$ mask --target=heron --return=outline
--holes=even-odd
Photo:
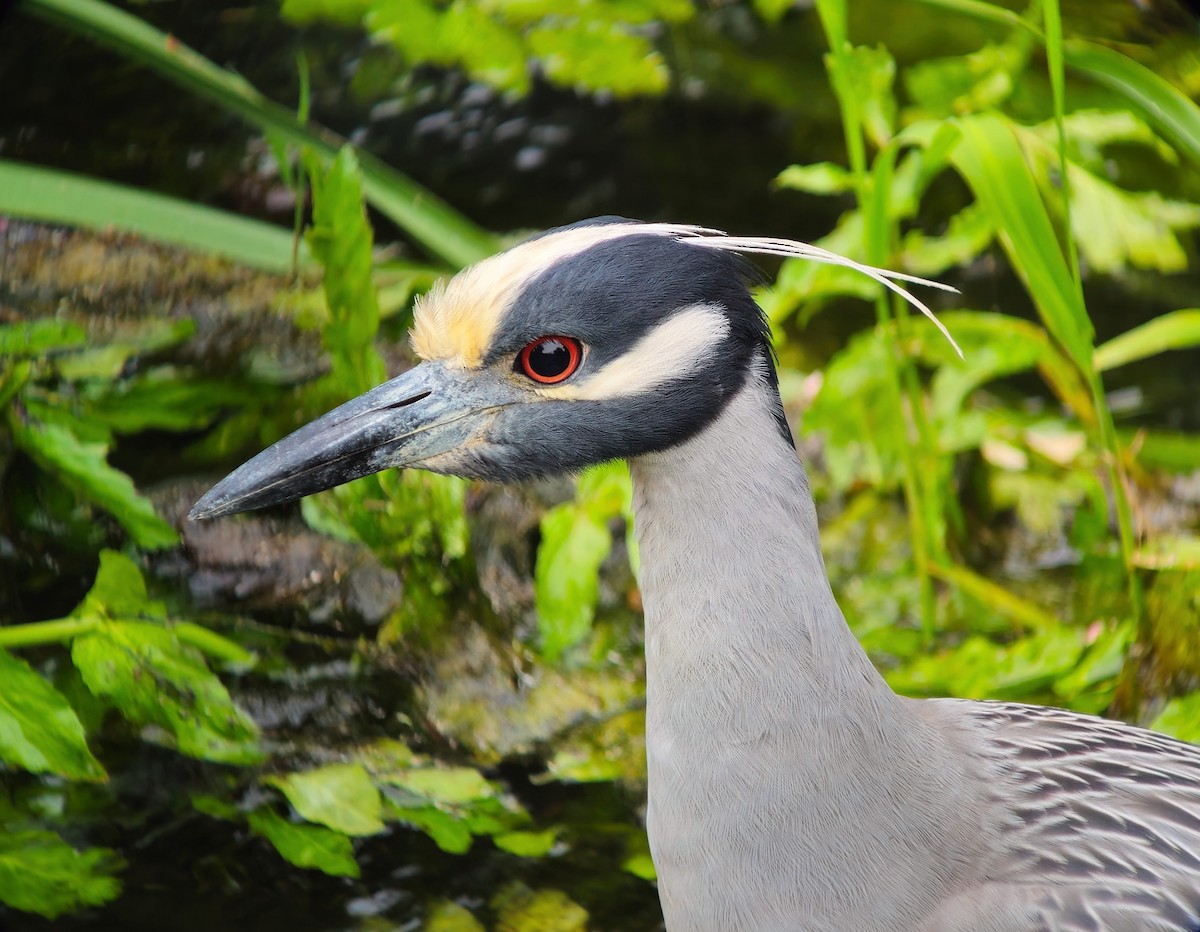
[[[411,340],[420,364],[322,416],[235,470],[196,503],[190,517],[209,518],[285,502],[391,467],[417,468],[492,482],[514,482],[625,458],[631,471],[645,621],[647,830],[668,930],[970,930],[976,932],[1200,930],[1200,749],[1154,732],[1070,711],[1004,702],[906,698],[893,693],[850,631],[832,592],[822,557],[814,502],[781,403],[768,325],[749,288],[744,253],[795,255],[851,266],[906,294],[904,275],[873,269],[795,241],[733,236],[693,226],[603,218],[550,231],[480,262],[433,289],[415,307]]]

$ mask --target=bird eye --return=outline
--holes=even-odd
[[[581,360],[582,350],[580,342],[574,338],[558,336],[545,336],[533,341],[523,348],[518,355],[513,369],[541,384],[554,384],[563,381],[576,371]]]

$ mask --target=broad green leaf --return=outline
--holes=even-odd
[[[106,459],[107,450],[103,444],[86,443],[64,428],[55,424],[42,424],[11,419],[13,441],[43,469],[55,475],[80,494],[111,513],[126,530],[137,545],[146,549],[160,549],[172,546],[178,542],[178,534],[156,514],[153,505],[138,493],[129,477],[110,466]]]
[[[1144,145],[1153,148],[1157,154],[1168,160],[1175,158],[1174,150],[1164,144],[1144,120],[1129,110],[1077,110],[1064,116],[1063,121],[1069,144],[1080,153],[1089,164],[1103,160],[1103,148],[1116,143]],[[1036,128],[1048,144],[1057,146],[1057,130],[1051,123]]]
[[[349,26],[357,24],[372,6],[371,0],[283,0],[280,10],[282,17],[299,25],[307,25],[319,20],[325,20]]]
[[[769,23],[777,23],[787,11],[795,5],[795,0],[753,0],[753,6],[760,16]]]
[[[844,489],[858,481],[877,487],[891,487],[900,481],[902,466],[898,432],[894,428],[895,410],[889,402],[888,361],[884,355],[891,351],[886,340],[877,329],[856,335],[828,364],[819,390],[805,416],[805,430],[823,434],[826,440],[825,457],[830,479],[835,488]]]
[[[109,619],[131,616],[165,618],[166,610],[162,604],[149,599],[143,575],[133,560],[127,555],[107,548],[101,552],[99,566],[96,577],[84,600],[72,613],[72,617],[98,616]]]
[[[83,328],[73,322],[56,320],[52,318],[40,318],[32,321],[0,326],[0,358],[37,357],[52,355],[58,352],[77,348],[86,344],[87,335]],[[0,203],[0,213],[4,209]]]
[[[1141,194],[1129,193],[1076,165],[1068,165],[1072,193],[1071,226],[1082,253],[1095,272],[1112,274],[1129,266],[1165,273],[1185,271],[1188,264],[1187,255],[1174,230],[1200,225],[1200,206],[1168,201],[1156,192]]]
[[[316,769],[267,778],[267,782],[281,790],[298,814],[309,821],[319,823],[346,835],[355,836],[370,835],[383,831],[381,795],[361,763],[329,764]]]
[[[1126,621],[1105,628],[1088,648],[1078,664],[1055,683],[1054,691],[1070,708],[1094,714],[1100,714],[1111,705],[1119,676],[1135,638],[1136,628],[1131,622]]]
[[[117,434],[133,434],[148,430],[186,431],[206,426],[225,410],[251,406],[255,402],[265,402],[265,398],[247,392],[245,388],[232,386],[226,381],[198,379],[157,368],[131,379],[124,379],[117,383],[105,383],[97,390],[84,389],[90,415],[100,419]]]
[[[619,97],[662,94],[669,85],[670,73],[664,59],[645,36],[633,33],[618,24],[580,20],[557,22],[552,20],[529,30],[527,37],[529,47],[550,80],[562,86],[590,91],[603,90]]]
[[[195,793],[190,795],[189,800],[196,811],[213,818],[225,821],[240,821],[242,814],[238,807],[226,799],[221,798],[212,794],[202,793]]]
[[[468,767],[435,767],[415,769],[385,776],[387,782],[433,802],[452,806],[463,805],[495,796],[496,790],[476,769]]]
[[[657,877],[651,856],[647,836],[643,833],[637,833],[629,838],[626,844],[627,856],[622,865],[622,869],[642,879],[653,882]]]
[[[1200,690],[1185,697],[1171,700],[1149,727],[1154,730],[1168,734],[1185,741],[1200,743]]]
[[[1013,266],[1027,288],[1048,330],[1061,344],[1082,372],[1092,371],[1092,326],[1061,250],[1055,230],[1011,125],[998,114],[982,114],[958,121],[963,134],[951,160],[970,185],[978,203],[987,212]]]
[[[978,50],[962,56],[928,59],[914,63],[902,71],[902,82],[924,116],[936,118],[965,115],[998,106],[1012,95],[1015,85],[1015,77],[1025,66],[1027,54],[1020,44],[1010,42],[1002,44],[987,44]]]
[[[988,247],[996,234],[990,218],[977,204],[971,204],[950,218],[945,232],[934,237],[914,229],[905,234],[902,247],[902,259],[900,265],[911,273],[928,277],[939,274],[952,267],[967,265]]]
[[[118,378],[132,357],[152,353],[178,344],[193,335],[196,329],[195,322],[188,317],[176,320],[149,320],[139,323],[135,331],[122,334],[121,338],[79,352],[62,355],[57,361],[57,370],[62,377],[70,381],[99,380],[110,382]]]
[[[411,806],[388,802],[388,816],[411,826],[425,833],[443,850],[452,854],[464,854],[470,849],[473,837],[471,831],[458,816],[444,811],[434,806]]]
[[[495,19],[481,6],[472,4],[455,4],[443,9],[423,0],[377,0],[366,18],[366,24],[376,37],[391,44],[413,64],[431,63],[449,66],[457,65],[481,80],[501,89],[525,93],[529,87],[525,50],[519,35]]]
[[[933,379],[932,393],[935,415],[944,421],[962,406],[969,392],[991,380],[1036,366],[1042,377],[1062,402],[1087,423],[1095,419],[1090,395],[1075,366],[1050,339],[1043,327],[1007,314],[963,310],[948,312],[939,316],[963,348],[965,358],[959,358],[938,331],[925,320],[914,321],[909,334],[914,341],[912,352],[930,365],[939,367]]]
[[[511,932],[541,932],[551,928],[556,932],[585,932],[588,926],[588,912],[560,891],[552,889],[533,890],[518,881],[508,885],[493,897],[490,904],[498,915],[496,927]]]
[[[806,165],[792,165],[784,169],[775,179],[775,185],[784,188],[798,190],[817,195],[838,194],[853,190],[855,183],[853,175],[843,167],[831,162],[822,162]]]
[[[98,781],[106,779],[106,772],[87,747],[84,729],[68,700],[44,678],[22,660],[0,648],[0,760],[35,773],[53,773],[69,779]]]
[[[320,825],[291,823],[269,809],[258,809],[249,813],[247,818],[251,829],[268,840],[285,860],[301,868],[316,869],[331,876],[360,877],[360,869],[354,857],[352,842],[348,836]]]
[[[1084,650],[1084,631],[1055,625],[1007,645],[1001,645],[981,636],[972,636],[956,647],[936,655],[922,655],[909,664],[888,673],[886,678],[895,690],[907,695],[944,696],[981,699],[1027,698],[1049,693],[1054,683],[1073,669]]]
[[[99,847],[78,852],[55,833],[43,831],[0,831],[0,901],[15,909],[36,913],[49,919],[89,906],[99,906],[117,897],[120,891],[120,883],[113,875],[120,866],[114,852]]]
[[[251,719],[234,704],[223,684],[206,666],[201,654],[184,644],[165,626],[137,621],[110,621],[91,633],[74,639],[72,657],[89,690],[110,700],[130,721],[161,726],[172,735],[180,752],[194,757],[226,763],[253,764],[263,757],[257,745],[258,730]]]
[[[486,928],[465,907],[450,901],[442,901],[430,910],[420,932],[486,932]]]
[[[519,831],[502,833],[492,836],[493,843],[500,849],[521,857],[538,858],[546,856],[553,848],[557,840],[557,830],[552,829],[539,832]]]
[[[605,521],[598,520],[573,501],[554,507],[544,515],[541,522],[541,542],[538,550],[535,574],[535,596],[542,653],[552,663],[567,649],[579,643],[591,629],[598,592],[598,571],[612,549],[612,537]]]
[[[874,47],[857,46],[850,50],[846,58],[848,90],[854,97],[863,121],[863,126],[871,141],[879,148],[886,146],[894,133],[897,106],[893,90],[896,70],[895,62],[890,52],[883,46]]]
[[[1170,350],[1189,349],[1200,346],[1200,309],[1184,309],[1167,313],[1134,328],[1110,340],[1098,347],[1095,352],[1095,365],[1098,371],[1105,371]]]

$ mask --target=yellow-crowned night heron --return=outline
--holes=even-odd
[[[555,230],[471,267],[425,297],[416,310],[412,345],[425,362],[302,428],[233,473],[196,504],[192,517],[212,517],[286,501],[390,467],[413,467],[492,481],[508,481],[568,471],[615,458],[629,459],[634,485],[646,634],[649,833],[667,925],[671,930],[1012,930],[1200,930],[1200,749],[1151,732],[1070,712],[1007,703],[904,699],[891,692],[848,629],[825,576],[813,503],[781,407],[766,324],[745,285],[739,252],[773,252],[846,262],[793,242],[728,237],[698,228],[605,219]]]

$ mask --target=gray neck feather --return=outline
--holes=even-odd
[[[848,628],[827,583],[813,503],[797,453],[781,438],[773,415],[780,402],[760,358],[745,385],[707,429],[678,447],[631,461],[646,627],[647,685],[648,825],[667,922],[670,929],[871,928],[871,915],[921,916],[930,904],[913,899],[956,882],[977,845],[978,827],[949,824],[967,778],[951,745],[955,730],[931,723],[915,702],[899,698],[885,685]],[[920,836],[937,838],[942,855],[913,858],[903,845]]]

